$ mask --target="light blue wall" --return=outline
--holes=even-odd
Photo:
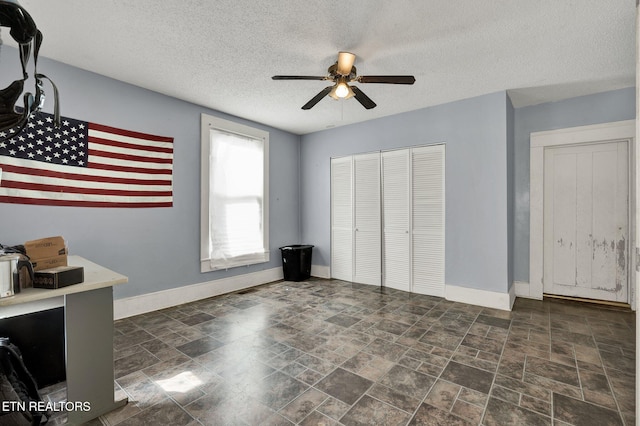
[[[57,207],[0,204],[0,243],[14,245],[34,238],[61,235],[67,240],[71,254],[80,255],[129,277],[129,284],[115,287],[114,298],[120,298],[153,292],[281,266],[280,246],[300,241],[298,168],[299,150],[299,136],[264,126],[257,126],[270,132],[270,237],[271,259],[269,263],[203,274],[199,273],[200,179],[200,113],[207,113],[250,125],[247,120],[236,118],[40,57],[39,70],[52,78],[60,89],[62,112],[65,116],[125,129],[174,137],[174,171],[173,180],[174,204],[173,208],[131,209]],[[0,67],[0,83],[4,88],[10,79],[17,78],[17,50],[2,45]],[[48,103],[44,111],[51,112],[53,107]],[[53,92],[46,85],[48,96]],[[208,97],[216,94],[202,94]]]
[[[365,152],[436,143],[446,143],[446,197],[445,280],[446,284],[506,293],[508,288],[507,163],[507,115],[508,101],[505,91],[401,114],[302,136],[301,149],[301,218],[303,243],[314,244],[313,264],[330,266],[330,158]]]
[[[529,209],[530,133],[540,131],[626,120],[635,119],[635,88],[628,88],[598,94],[574,98],[562,101],[515,109],[514,120],[515,144],[515,160],[514,164],[515,178],[515,210],[513,262],[514,268],[514,280],[529,282]]]

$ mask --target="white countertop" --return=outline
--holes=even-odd
[[[125,283],[129,280],[127,277],[96,264],[79,256],[68,256],[68,265],[73,266],[80,266],[84,267],[84,282],[68,286],[58,289],[50,289],[30,288],[24,289],[19,293],[13,296],[4,298],[0,298],[0,307],[40,301],[47,299],[55,298],[69,294],[78,293],[116,285]],[[2,317],[2,309],[0,309],[0,317]]]

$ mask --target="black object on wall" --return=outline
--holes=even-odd
[[[66,380],[64,341],[64,307],[7,318],[0,320],[0,337],[8,337],[21,351],[25,365],[31,373],[40,389]]]

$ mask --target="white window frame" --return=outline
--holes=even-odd
[[[200,255],[201,272],[208,272],[217,270],[268,262],[270,258],[269,243],[269,133],[260,129],[202,113],[201,118],[201,225],[200,236],[201,246]],[[264,253],[238,256],[222,261],[217,261],[209,258],[209,247],[211,223],[209,210],[210,200],[210,173],[209,162],[212,130],[217,130],[242,136],[263,140],[264,145],[263,150],[264,161],[263,174],[263,206],[262,213]]]

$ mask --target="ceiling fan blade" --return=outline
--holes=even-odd
[[[366,95],[356,86],[350,86],[354,94],[356,99],[367,109],[371,109],[376,107],[376,103],[374,102]]]
[[[327,95],[329,94],[333,87],[334,86],[328,86],[320,92],[302,107],[303,110],[307,110],[312,108],[314,106],[323,98]]]
[[[363,83],[375,83],[398,84],[414,84],[415,80],[415,76],[404,75],[406,76],[359,76],[357,79],[358,82]]]
[[[349,52],[339,52],[338,56],[337,69],[337,73],[341,75],[346,76],[350,75],[355,59],[355,55]]]
[[[276,75],[271,78],[274,80],[329,80],[329,78],[325,76],[300,76],[280,75]]]

